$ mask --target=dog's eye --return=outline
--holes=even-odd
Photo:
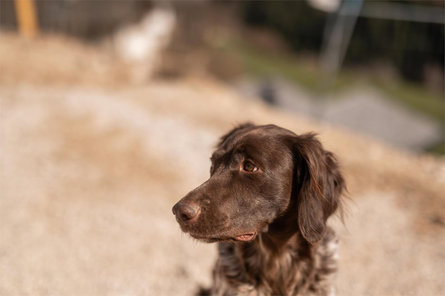
[[[256,172],[258,169],[252,162],[247,160],[243,163],[242,170],[246,172]]]

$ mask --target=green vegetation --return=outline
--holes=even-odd
[[[324,87],[320,82],[320,75],[323,75],[318,67],[294,56],[288,56],[281,54],[275,54],[251,46],[243,42],[238,41],[236,42],[231,42],[225,49],[235,52],[249,74],[260,77],[274,75],[281,76],[302,87],[307,91],[312,93],[319,94],[323,92]],[[336,92],[345,88],[352,83],[352,78],[347,73],[343,73],[339,78],[334,81],[329,90]]]
[[[236,55],[250,75],[261,77],[273,75],[281,76],[310,92],[317,94],[321,94],[326,90],[337,93],[358,84],[365,79],[369,84],[386,95],[391,99],[407,107],[416,112],[419,112],[436,121],[443,122],[445,114],[445,100],[441,95],[418,85],[401,81],[396,79],[383,79],[379,77],[374,73],[365,74],[361,73],[352,73],[349,71],[342,71],[332,83],[328,89],[320,83],[321,79],[324,75],[319,67],[295,56],[288,56],[261,50],[241,41],[231,41],[222,49]]]
[[[445,141],[440,141],[442,142],[437,143],[434,145],[425,149],[425,151],[434,154],[441,155],[445,155]]]
[[[420,86],[400,81],[386,81],[373,76],[372,78],[373,85],[384,93],[389,97],[415,111],[417,111],[439,122],[443,122],[445,114],[445,99],[438,94],[430,91]]]

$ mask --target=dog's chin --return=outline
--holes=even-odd
[[[253,241],[256,237],[258,232],[254,231],[250,231],[252,232],[247,232],[240,235],[229,236],[225,235],[220,235],[204,236],[199,234],[189,233],[192,237],[200,241],[202,241],[208,243],[221,242],[225,241],[246,242]]]

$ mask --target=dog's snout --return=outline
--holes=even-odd
[[[178,220],[184,223],[187,223],[197,219],[201,211],[200,206],[195,203],[191,202],[187,203],[183,203],[179,202],[174,206],[172,210],[174,215],[175,215]]]

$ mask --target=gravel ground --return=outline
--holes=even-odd
[[[300,132],[310,130],[319,131],[323,142],[340,156],[349,183],[351,200],[345,228],[337,221],[332,221],[342,238],[341,267],[338,282],[340,295],[442,295],[445,290],[444,276],[445,256],[444,198],[445,170],[442,160],[392,150],[378,143],[267,108],[263,105],[241,100],[215,83],[192,80],[173,83],[158,82],[143,88],[124,88],[112,91],[78,87],[71,88],[23,85],[14,87],[0,87],[2,140],[1,200],[0,211],[2,222],[0,233],[0,295],[190,295],[198,284],[208,284],[211,265],[215,256],[214,246],[197,242],[180,233],[170,209],[174,202],[207,177],[210,152],[219,135],[236,123],[249,119],[258,122],[274,122]]]
[[[33,54],[27,55],[29,42],[0,34],[0,197],[0,295],[191,295],[199,284],[208,285],[211,266],[215,257],[215,245],[198,242],[181,233],[171,213],[171,207],[177,200],[208,177],[210,151],[221,134],[238,123],[249,120],[259,123],[274,123],[299,132],[316,131],[327,148],[336,153],[341,161],[349,189],[348,215],[344,226],[336,220],[331,221],[341,237],[341,259],[337,285],[340,295],[445,295],[445,159],[393,149],[374,140],[328,125],[319,123],[268,107],[256,101],[242,100],[225,87],[213,81],[202,79],[192,79],[173,81],[155,81],[145,86],[130,86],[115,66],[110,66],[101,52],[66,40],[39,39],[33,43]]]

